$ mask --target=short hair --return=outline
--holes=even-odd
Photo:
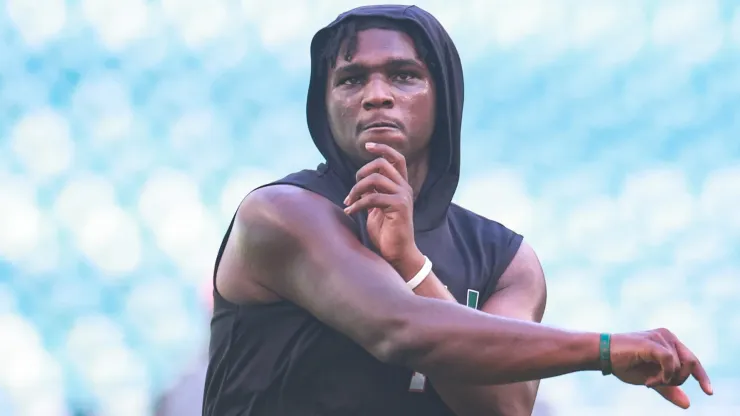
[[[358,32],[369,29],[382,29],[393,30],[405,33],[411,37],[415,47],[418,58],[425,62],[428,66],[433,66],[433,63],[427,61],[427,51],[425,39],[418,27],[413,24],[387,18],[379,17],[357,17],[345,20],[336,27],[328,39],[323,52],[322,57],[326,62],[327,68],[335,68],[336,63],[344,43],[346,40],[346,45],[343,58],[347,61],[351,61],[356,51],[357,45],[357,38]]]

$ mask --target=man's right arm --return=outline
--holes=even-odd
[[[577,371],[599,369],[599,334],[570,332],[528,322],[497,317],[450,302],[416,296],[388,263],[361,244],[351,230],[348,217],[337,207],[318,195],[295,187],[280,185],[256,190],[244,200],[238,212],[231,238],[233,256],[225,256],[223,261],[237,262],[224,270],[240,270],[240,274],[228,272],[221,275],[217,284],[232,288],[240,288],[239,279],[244,279],[304,308],[324,323],[351,338],[381,361],[405,366],[430,376],[470,383],[494,384],[541,379]],[[225,291],[218,288],[227,299],[239,302],[247,300],[236,290]]]

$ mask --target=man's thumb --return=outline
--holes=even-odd
[[[664,398],[670,402],[683,409],[687,409],[690,405],[690,401],[688,397],[685,393],[680,387],[676,386],[659,386],[652,388],[656,391]]]

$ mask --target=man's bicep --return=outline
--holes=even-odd
[[[544,273],[540,262],[536,254],[530,245],[523,241],[515,256],[500,278],[496,288],[494,292],[485,303],[482,310],[492,314],[512,318],[537,322],[541,322],[544,314],[547,298],[547,291]]]
[[[320,196],[294,187],[269,187],[254,193],[240,209],[234,231],[239,235],[239,249],[251,278],[267,289],[305,309],[320,320],[369,349],[376,349],[402,320],[398,306],[415,297],[390,265],[360,243],[347,224],[348,219],[341,210]]]

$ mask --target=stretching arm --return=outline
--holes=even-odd
[[[416,296],[387,262],[363,246],[352,232],[350,220],[340,209],[316,194],[290,186],[271,186],[254,192],[244,200],[237,214],[231,239],[238,256],[224,258],[224,262],[238,262],[225,269],[244,271],[220,276],[225,287],[240,287],[238,280],[244,280],[304,308],[326,324],[351,338],[381,361],[409,367],[435,378],[465,383],[498,384],[541,379],[582,370],[599,369],[598,334],[566,331],[520,320],[498,317],[447,301]],[[237,290],[223,294],[235,301],[242,301]]]

